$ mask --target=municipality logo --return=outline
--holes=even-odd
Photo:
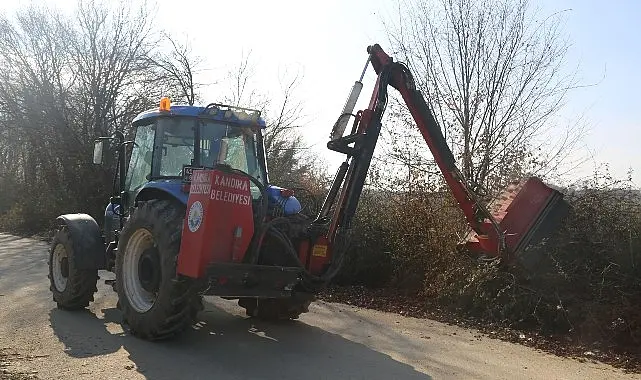
[[[191,232],[196,232],[202,224],[203,216],[203,207],[200,201],[196,201],[191,205],[188,216],[188,227]]]

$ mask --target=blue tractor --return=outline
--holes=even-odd
[[[50,253],[49,274],[54,300],[61,309],[84,309],[93,299],[99,270],[113,271],[117,275],[113,285],[118,294],[118,305],[132,334],[148,339],[162,339],[176,334],[189,325],[202,305],[201,294],[211,294],[238,299],[249,315],[269,319],[297,318],[313,300],[313,292],[302,285],[300,259],[283,253],[283,239],[288,246],[305,234],[310,221],[300,213],[301,205],[291,191],[269,184],[263,140],[264,121],[258,111],[217,104],[194,106],[171,105],[168,98],[162,98],[160,107],[139,114],[132,123],[135,134],[133,141],[126,141],[122,133],[96,140],[94,152],[94,164],[102,164],[108,142],[118,153],[120,191],[112,197],[105,211],[103,232],[92,217],[86,214],[69,214],[58,216],[60,227],[53,240]],[[213,258],[221,265],[196,278],[182,275],[177,271],[183,229],[187,223],[186,209],[192,188],[191,179],[195,173],[213,168],[245,185],[245,198],[251,209],[248,219],[227,227],[233,229],[228,239],[209,239],[224,250],[236,237],[243,251],[233,260],[224,256]],[[238,238],[238,224],[249,224],[245,231],[257,226],[254,233]],[[230,215],[217,215],[210,218],[227,223]],[[287,231],[275,229],[278,223],[288,223]],[[205,232],[225,234],[218,230]],[[229,214],[240,214],[231,209]]]

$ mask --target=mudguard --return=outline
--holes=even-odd
[[[136,201],[140,200],[157,199],[175,199],[185,205],[187,204],[189,193],[181,190],[182,186],[182,182],[179,180],[154,180],[156,181],[151,181],[145,184],[135,197]]]
[[[105,247],[99,226],[91,216],[86,214],[76,213],[78,214],[67,214],[57,217],[56,220],[67,227],[72,239],[73,250],[76,255],[76,264],[79,269],[106,269]]]

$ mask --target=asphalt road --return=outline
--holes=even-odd
[[[42,379],[544,379],[641,379],[638,375],[625,374],[606,365],[556,357],[530,348],[489,338],[474,331],[427,320],[417,319],[324,302],[315,303],[299,321],[277,324],[262,323],[246,318],[234,302],[207,297],[204,310],[193,330],[171,342],[151,343],[129,336],[120,324],[120,314],[116,307],[116,294],[104,283],[104,279],[113,278],[109,272],[101,273],[96,300],[86,312],[69,312],[58,310],[51,299],[47,274],[47,246],[42,242],[0,234],[0,379],[20,379],[30,376]]]

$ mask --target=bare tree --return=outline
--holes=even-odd
[[[573,71],[565,71],[565,58],[569,44],[562,31],[563,21],[560,12],[543,18],[529,6],[528,0],[418,0],[401,2],[398,20],[386,23],[393,48],[415,73],[417,84],[425,96],[460,162],[464,176],[478,185],[492,188],[501,187],[501,182],[532,172],[539,172],[556,164],[576,141],[576,131],[556,130],[557,138],[552,144],[552,134],[545,134],[555,127],[553,117],[562,107],[568,91],[577,85]],[[544,135],[545,141],[536,140]]]
[[[268,127],[264,137],[265,143],[265,150],[270,162],[270,173],[274,179],[291,183],[303,172],[308,170],[308,165],[303,162],[303,153],[306,149],[300,132],[302,115],[302,103],[296,99],[296,90],[301,78],[298,74],[288,77],[286,73],[281,78],[281,91],[280,102],[268,112]]]
[[[163,79],[160,87],[156,67],[150,64],[148,57],[159,56],[152,19],[144,5],[138,6],[124,3],[108,5],[91,1],[82,1],[71,18],[45,7],[35,6],[20,9],[14,17],[0,16],[0,105],[0,192],[11,192],[13,196],[0,199],[0,211],[10,209],[17,223],[32,231],[43,227],[58,213],[80,210],[99,216],[109,195],[115,170],[115,159],[101,167],[92,166],[90,156],[95,137],[111,135],[117,129],[130,133],[129,126],[134,115],[158,103],[159,91],[180,92],[182,87]]]
[[[58,14],[41,8],[31,7],[17,13],[15,24],[4,18],[0,19],[0,63],[4,68],[0,74],[0,110],[4,141],[0,150],[4,150],[4,155],[11,158],[3,170],[20,178],[29,188],[34,189],[43,183],[44,178],[51,177],[50,185],[59,189],[64,180],[60,181],[58,177],[71,174],[62,165],[60,154],[64,145],[59,143],[61,139],[72,145],[77,141],[77,137],[66,123],[69,118],[65,105],[70,96],[69,87],[73,81],[71,71],[65,67],[70,57],[69,50],[64,42],[69,35]]]
[[[251,58],[252,51],[246,53],[242,52],[241,58],[237,65],[233,67],[227,72],[226,79],[228,89],[223,99],[225,103],[239,107],[245,107],[258,109],[264,111],[269,108],[269,100],[266,91],[260,91],[252,85],[255,78],[256,68],[254,63]]]
[[[316,179],[324,176],[324,172],[314,162],[319,162],[311,154],[305,145],[303,137],[300,131],[303,126],[303,104],[297,97],[298,87],[302,78],[301,73],[284,70],[280,76],[280,93],[274,94],[254,88],[253,83],[256,70],[250,58],[251,53],[242,55],[239,64],[228,72],[227,81],[229,89],[228,95],[224,99],[227,103],[237,106],[259,109],[265,117],[267,125],[264,135],[265,148],[271,181],[278,184],[296,187],[316,187]]]
[[[185,101],[188,105],[193,105],[198,98],[198,89],[203,85],[195,81],[195,76],[198,71],[198,67],[202,61],[200,58],[194,56],[191,47],[188,43],[181,44],[166,33],[163,33],[163,40],[168,42],[169,53],[160,52],[156,52],[155,56],[149,57],[150,64],[158,69],[158,74],[155,79],[159,82],[164,82],[164,87],[180,90],[173,99]]]
[[[94,131],[86,131],[95,136],[109,134],[115,126],[121,128],[129,122],[130,114],[121,112],[126,108],[121,101],[127,97],[142,71],[147,70],[148,64],[146,58],[154,47],[152,21],[148,16],[144,5],[139,7],[122,3],[110,7],[90,1],[80,2],[76,15],[77,26],[74,30],[75,37],[72,41],[74,52],[74,64],[77,69],[78,89],[83,98],[77,104],[76,114],[81,115],[86,119],[82,121],[83,127],[92,126]]]

